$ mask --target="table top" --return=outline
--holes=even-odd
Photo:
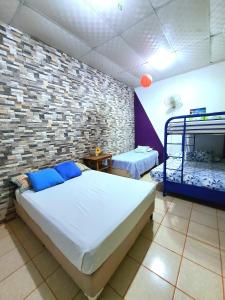
[[[94,161],[103,160],[109,158],[113,157],[112,156],[112,154],[110,153],[103,153],[101,154],[97,155],[99,156],[93,155],[87,156],[82,159],[86,160],[90,160]]]

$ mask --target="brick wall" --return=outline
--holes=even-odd
[[[114,153],[126,151],[134,147],[134,121],[133,90],[122,83],[103,73],[84,64],[60,51],[32,38],[9,26],[0,25],[0,221],[4,218],[7,212],[12,211],[12,204],[14,196],[14,188],[9,180],[11,176],[68,159],[80,159],[94,149],[96,145]]]

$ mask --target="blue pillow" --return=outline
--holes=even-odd
[[[28,178],[35,192],[37,192],[64,182],[64,180],[56,170],[52,168],[48,168],[34,172],[27,173]]]
[[[56,171],[61,175],[64,180],[68,180],[72,178],[80,176],[82,173],[79,167],[72,161],[68,161],[59,164],[55,166]]]

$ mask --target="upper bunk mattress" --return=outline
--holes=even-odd
[[[79,177],[69,180],[62,184],[37,192],[30,190],[26,191],[21,194],[17,191],[17,201],[34,221],[72,263],[82,272],[86,274],[92,274],[112,253],[128,235],[154,200],[155,185],[150,183],[143,182],[91,170],[83,173]]]
[[[158,151],[152,150],[148,152],[140,153],[136,152],[133,150],[128,152],[112,156],[112,167],[115,168],[126,170],[130,173],[131,177],[135,179],[139,179],[142,174],[149,170],[153,167],[158,164]]]

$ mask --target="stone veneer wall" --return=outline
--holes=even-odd
[[[94,149],[96,145],[103,147],[107,151],[117,153],[129,150],[134,147],[134,117],[133,90],[122,83],[103,73],[84,64],[60,51],[48,46],[9,26],[1,25],[0,30],[0,221],[6,216],[6,212],[13,211],[14,186],[8,181],[12,175],[25,172],[29,170],[51,165],[67,159],[80,159]]]

